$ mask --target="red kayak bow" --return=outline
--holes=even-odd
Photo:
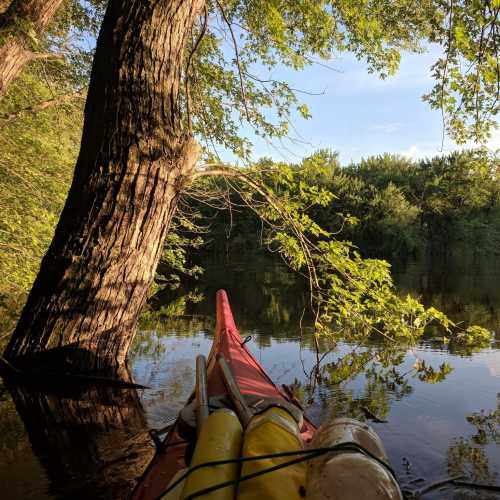
[[[227,392],[219,365],[216,361],[217,354],[223,354],[243,395],[248,397],[278,400],[300,407],[299,403],[285,387],[278,387],[271,379],[257,360],[250,352],[236,327],[226,292],[220,289],[216,294],[217,318],[215,336],[208,359],[207,381],[209,398],[224,396]],[[179,418],[163,442],[163,446],[159,449],[137,485],[132,495],[133,500],[150,500],[155,499],[166,489],[172,478],[179,470],[187,467],[185,457],[188,446],[180,436]],[[302,439],[307,443],[312,437],[316,427],[304,417],[304,422],[301,432]]]

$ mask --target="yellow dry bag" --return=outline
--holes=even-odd
[[[220,409],[212,413],[203,424],[195,449],[191,463],[191,467],[210,461],[229,459],[235,459],[240,456],[243,431],[240,423],[235,413],[228,409]],[[193,472],[186,480],[181,498],[183,499],[196,492],[224,482],[237,479],[239,467],[238,463],[225,464],[203,467]],[[236,485],[216,490],[203,496],[203,500],[235,500]]]
[[[286,410],[276,407],[271,407],[263,413],[252,418],[244,436],[242,456],[249,457],[303,449],[297,422]],[[237,500],[300,500],[304,493],[306,474],[306,463],[302,462],[270,472],[239,483]],[[250,474],[293,460],[296,456],[289,456],[242,462],[241,477]]]

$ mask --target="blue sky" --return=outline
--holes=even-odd
[[[440,112],[432,109],[420,98],[434,86],[430,68],[438,56],[437,50],[421,54],[403,54],[399,71],[395,76],[384,80],[373,74],[368,74],[365,64],[347,53],[328,63],[335,71],[316,64],[299,73],[281,68],[268,75],[262,74],[258,76],[287,80],[294,87],[314,92],[325,91],[324,95],[312,96],[301,94],[300,99],[307,104],[313,117],[307,121],[295,115],[292,123],[304,144],[289,141],[268,143],[254,136],[246,127],[244,131],[254,144],[253,157],[269,156],[277,160],[294,162],[320,148],[329,148],[339,152],[342,165],[361,158],[386,152],[401,154],[415,159],[449,152],[458,147],[449,139],[445,139],[442,151],[442,122]],[[497,130],[490,144],[493,149],[500,148],[500,135]],[[230,160],[230,154],[221,154],[225,159]]]

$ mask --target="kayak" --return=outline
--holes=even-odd
[[[227,362],[241,393],[251,408],[257,412],[263,401],[273,401],[275,406],[281,404],[290,410],[295,408],[302,414],[302,408],[290,389],[286,385],[279,386],[274,383],[261,365],[253,355],[247,346],[249,338],[243,339],[236,326],[230,306],[227,294],[224,290],[218,290],[216,297],[216,327],[212,347],[207,360],[207,394],[210,402],[218,402],[220,408],[226,405],[231,408],[231,402],[218,358],[222,355]],[[158,498],[166,489],[176,474],[188,466],[196,434],[190,439],[186,421],[190,420],[186,414],[195,397],[193,392],[185,407],[186,412],[182,412],[159,445],[155,455],[132,493],[132,500],[152,500]],[[300,438],[305,445],[311,441],[316,431],[315,426],[305,416],[301,419]]]

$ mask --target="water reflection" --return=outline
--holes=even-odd
[[[327,400],[331,417],[347,416],[361,420],[386,421],[389,414],[392,400],[399,400],[411,394],[413,389],[409,382],[407,374],[402,374],[396,367],[403,362],[404,353],[398,352],[393,352],[389,355],[380,348],[362,353],[353,352],[325,365],[324,369],[328,376],[324,381],[335,395],[333,401]],[[357,392],[348,382],[364,372],[364,386],[361,392]],[[389,368],[386,363],[392,359],[394,364]]]
[[[189,345],[209,345],[214,291],[221,286],[229,291],[234,312],[243,335],[253,335],[252,348],[276,382],[288,384],[308,411],[310,418],[317,423],[336,416],[347,416],[371,421],[383,438],[394,466],[403,482],[424,478],[424,483],[456,473],[462,473],[467,464],[488,462],[488,469],[494,476],[482,475],[483,480],[492,479],[500,469],[500,448],[498,442],[480,443],[472,439],[477,433],[465,418],[481,408],[491,409],[491,402],[498,389],[500,372],[500,355],[498,350],[465,348],[447,344],[432,336],[415,348],[409,349],[372,343],[360,346],[320,339],[322,363],[317,366],[312,334],[305,318],[302,329],[297,325],[308,297],[301,282],[290,275],[286,268],[266,258],[260,257],[250,261],[232,260],[211,264],[202,282],[196,284],[196,291],[205,295],[205,300],[197,304],[183,303],[181,314],[192,320],[190,325],[163,326],[169,333],[163,337],[166,352],[175,332],[192,336],[183,340]],[[404,269],[396,269],[402,292],[411,291],[422,297],[425,302],[442,308],[458,321],[472,321],[499,332],[500,291],[497,286],[500,271],[488,263],[479,269],[460,263],[448,266],[442,263],[436,264],[414,263]],[[427,498],[490,498],[485,493],[448,487],[427,494]],[[181,363],[189,363],[190,351],[189,347],[180,359]],[[165,292],[160,302],[164,306],[172,298]],[[468,476],[472,479],[480,477],[472,473]],[[192,318],[196,318],[200,323],[195,325]]]
[[[213,319],[215,308],[215,295],[217,290],[222,288],[228,291],[234,312],[239,317],[239,327],[250,328],[256,325],[265,330],[267,335],[292,337],[300,336],[299,320],[308,302],[307,289],[304,282],[294,274],[279,260],[263,255],[241,256],[235,258],[205,263],[205,271],[201,281],[185,281],[180,288],[173,292],[166,291],[155,298],[154,306],[168,311],[172,303],[179,304],[179,297],[185,297],[190,294],[204,297],[200,303],[181,302],[182,308],[177,309],[178,315],[195,315]],[[284,323],[288,325],[290,330],[283,330]]]
[[[41,392],[30,387],[9,387],[1,408],[2,424],[7,423],[7,429],[2,426],[4,437],[2,448],[11,450],[10,462],[27,455],[23,450],[28,439],[34,456],[43,468],[47,483],[45,494],[55,498],[125,498],[148,463],[153,453],[142,406],[136,391],[105,388],[94,388],[63,394]],[[1,481],[8,498],[18,498],[19,486],[11,481]],[[31,492],[23,491],[23,498],[43,496],[41,491]],[[5,467],[0,467],[4,475],[6,471]],[[17,416],[12,411],[14,406]]]
[[[312,344],[304,337],[302,345],[299,338],[290,334],[289,326],[284,323],[282,335],[269,336],[255,326],[242,330],[242,335],[253,334],[251,348],[275,380],[288,385],[307,408],[308,415],[316,424],[341,415],[370,421],[381,435],[398,474],[403,482],[424,478],[423,484],[463,471],[472,480],[493,480],[500,469],[500,449],[498,441],[498,418],[489,417],[499,384],[500,352],[490,348],[472,356],[467,351],[451,353],[441,344],[427,342],[410,351],[395,348],[391,350],[376,343],[362,347],[340,342],[331,350],[325,340],[321,344],[325,356],[319,370],[316,382],[312,382],[316,358]],[[154,333],[155,341],[149,344],[154,353],[163,352],[155,361],[156,367],[151,370],[160,372],[165,386],[160,390],[169,392],[165,409],[175,400],[180,405],[190,390],[194,378],[192,352],[208,352],[211,340],[208,321],[185,322],[184,329],[178,320],[173,326],[165,320]],[[427,494],[425,498],[495,498],[494,494],[449,486]],[[191,367],[189,372],[183,372],[188,389],[180,396],[182,386],[178,385],[177,399],[172,389],[179,380],[179,367]],[[490,474],[471,474],[467,464],[473,463],[477,470],[486,459]],[[143,350],[136,361],[141,366],[151,357]],[[137,379],[143,383],[156,378],[149,371]],[[484,408],[488,419],[482,420],[478,408]],[[485,429],[487,440],[477,426]]]
[[[448,466],[450,475],[463,475],[476,482],[493,483],[498,477],[499,473],[492,468],[488,456],[488,450],[493,451],[495,445],[500,445],[500,394],[497,397],[497,406],[496,410],[475,412],[466,417],[467,422],[475,428],[472,435],[468,437],[460,437],[456,438],[448,450]]]
[[[462,321],[483,326],[500,334],[500,289],[498,285],[500,277],[500,259],[496,256],[477,258],[458,254],[450,256],[446,259],[440,258],[424,258],[420,260],[403,263],[395,263],[393,267],[395,281],[402,292],[409,292],[419,295],[426,305],[432,305],[437,308],[446,311],[453,320],[457,322]]]

